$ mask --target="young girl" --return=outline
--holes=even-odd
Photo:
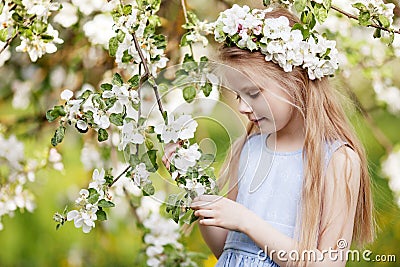
[[[238,97],[238,111],[249,118],[247,135],[233,144],[231,156],[221,170],[225,172],[218,181],[221,189],[227,182],[229,186],[227,197],[204,195],[193,200],[192,207],[200,218],[199,227],[205,241],[218,260],[217,266],[286,266],[290,263],[302,266],[345,266],[347,253],[352,242],[362,245],[373,241],[375,235],[370,185],[366,159],[362,146],[353,133],[350,126],[333,90],[330,86],[326,76],[317,78],[299,65],[284,70],[276,60],[266,59],[266,54],[259,50],[253,51],[229,43],[220,48],[220,58],[226,65],[223,75]],[[286,17],[291,27],[298,22],[297,18],[283,8],[263,13],[266,19]],[[164,161],[173,153],[175,146],[166,149]],[[247,11],[234,6],[236,15]],[[269,20],[275,24],[280,21]]]

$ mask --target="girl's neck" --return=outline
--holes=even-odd
[[[266,144],[269,149],[281,152],[287,152],[296,151],[302,149],[304,144],[305,134],[304,123],[302,118],[300,114],[295,114],[285,127],[276,132],[270,134]]]

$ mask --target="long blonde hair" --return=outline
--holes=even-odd
[[[307,73],[304,69],[297,67],[287,73],[275,63],[265,61],[264,55],[259,52],[252,52],[233,46],[223,45],[220,49],[219,58],[228,65],[239,66],[241,70],[254,70],[259,75],[251,75],[254,80],[258,80],[265,76],[280,82],[282,87],[287,89],[293,100],[293,106],[297,108],[303,116],[305,128],[305,138],[303,150],[304,174],[301,197],[301,208],[300,212],[301,222],[297,221],[296,227],[299,238],[297,252],[317,248],[319,236],[323,231],[321,227],[321,220],[323,204],[324,177],[323,173],[324,163],[324,143],[336,140],[343,140],[356,152],[360,161],[360,184],[353,233],[353,242],[360,247],[373,241],[375,237],[375,222],[373,214],[373,207],[370,178],[368,171],[366,155],[361,143],[355,135],[351,125],[348,121],[336,93],[330,85],[327,77],[320,80],[309,80]],[[239,156],[245,142],[249,136],[257,130],[253,123],[248,123],[247,134],[233,144],[230,155],[226,160],[221,169],[223,172],[218,182],[220,189],[233,177],[238,176]],[[292,25],[298,22],[297,18],[285,9],[279,8],[267,13],[267,17],[273,17],[286,16]],[[349,207],[352,196],[349,189],[349,184],[346,184],[346,200]]]

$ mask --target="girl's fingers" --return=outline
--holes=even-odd
[[[203,218],[205,219],[200,219],[199,222],[201,225],[210,226],[219,226],[216,224],[216,220],[215,219],[207,218]]]
[[[171,144],[167,144],[164,148],[164,154],[162,158],[162,161],[167,168],[168,170],[170,166],[170,159],[173,155],[175,153],[176,149],[179,145],[179,143],[175,143]]]
[[[199,217],[210,218],[214,217],[214,212],[213,210],[202,209],[195,211],[195,213],[194,214]]]
[[[193,209],[211,209],[211,205],[210,204],[212,203],[205,201],[195,201],[191,203],[190,207]]]

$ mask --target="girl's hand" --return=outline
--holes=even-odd
[[[199,223],[203,225],[212,226],[216,226],[231,230],[239,231],[244,232],[245,226],[251,219],[250,217],[254,214],[248,209],[244,206],[236,202],[224,197],[215,195],[202,195],[195,198],[191,204],[191,208],[195,210],[194,214],[200,218]]]
[[[164,154],[162,158],[162,161],[168,170],[169,170],[171,157],[172,157],[176,150],[176,148],[180,146],[180,143],[169,143],[165,145],[164,150]]]

